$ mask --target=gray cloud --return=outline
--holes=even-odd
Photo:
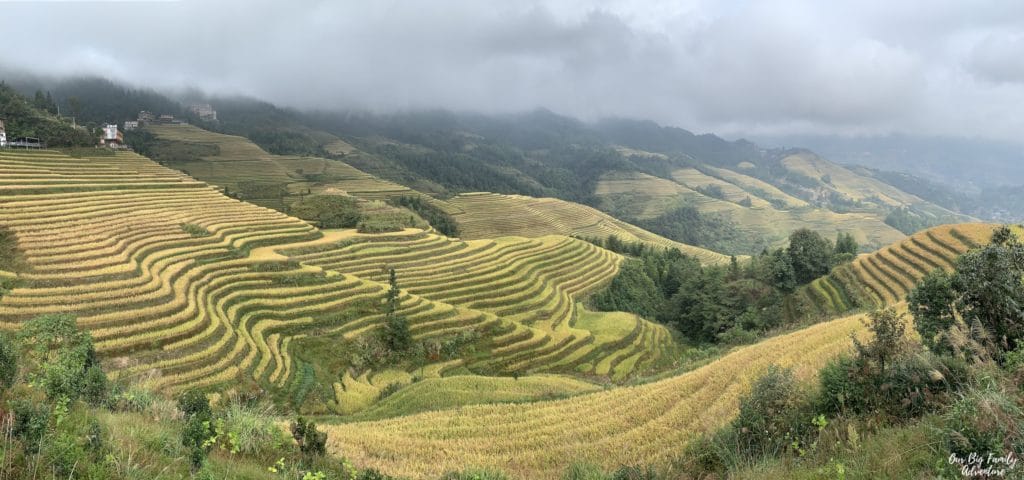
[[[1024,126],[1019,107],[1024,97],[1024,3],[1011,0],[968,2],[942,0],[898,2],[765,0],[726,2],[704,0],[514,1],[440,0],[349,2],[208,1],[184,0],[177,2],[130,2],[0,3],[0,15],[26,21],[5,21],[2,36],[9,46],[0,63],[50,74],[90,73],[157,88],[196,86],[214,93],[241,93],[300,108],[366,108],[383,110],[439,107],[500,113],[542,107],[587,119],[616,115],[647,118],[700,131],[713,131],[729,135],[809,133],[868,134],[875,133],[954,134],[1016,140]]]

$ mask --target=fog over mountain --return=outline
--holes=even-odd
[[[585,119],[615,116],[636,117],[732,137],[797,134],[860,135],[876,134],[951,135],[1016,141],[1024,122],[1019,106],[1024,100],[1024,3],[1009,1],[814,2],[810,1],[642,1],[482,2],[472,0],[348,2],[199,1],[160,2],[3,2],[3,17],[22,20],[4,23],[6,69],[48,74],[97,74],[137,85],[157,88],[198,87],[217,94],[245,94],[300,108],[364,108],[376,110],[434,108],[499,112],[544,108]]]

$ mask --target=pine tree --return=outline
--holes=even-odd
[[[386,302],[385,309],[385,325],[383,335],[383,340],[385,344],[393,353],[402,354],[409,350],[412,344],[412,338],[407,319],[397,313],[399,302],[398,300],[400,293],[395,270],[392,267],[389,271],[389,283],[390,287],[385,297]]]

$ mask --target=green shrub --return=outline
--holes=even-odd
[[[973,453],[987,457],[989,453],[998,456],[1002,456],[1012,452],[1018,457],[1024,456],[1024,413],[1013,397],[993,386],[988,386],[970,391],[950,407],[944,418],[946,425],[946,438],[950,452],[964,458]]]
[[[859,375],[860,371],[860,366],[856,359],[848,355],[842,355],[829,361],[821,370],[819,376],[820,385],[819,402],[823,411],[833,413],[866,411],[868,407],[867,395],[864,389],[864,383]]]
[[[67,314],[50,314],[33,318],[24,324],[18,334],[18,338],[25,351],[26,367],[37,372],[33,382],[41,385],[51,401],[61,398],[66,398],[72,401],[77,399],[81,393],[84,375],[89,368],[98,363],[90,334],[79,330],[74,316]]]
[[[214,437],[215,433],[212,429],[209,417],[204,418],[201,414],[195,414],[188,417],[181,434],[182,445],[187,448],[189,461],[193,471],[199,470],[203,465],[211,445],[208,440]]]
[[[62,432],[50,438],[44,444],[41,450],[47,464],[57,476],[68,478],[72,475],[78,465],[84,462],[86,455],[84,449],[77,442],[75,437],[65,432]]]
[[[14,419],[12,431],[12,435],[21,440],[26,453],[33,454],[39,450],[40,443],[48,427],[50,418],[50,410],[46,404],[25,398],[19,398],[10,402]]]
[[[305,418],[300,416],[296,421],[291,423],[290,430],[302,453],[309,456],[323,456],[326,452],[327,433],[318,430],[315,423],[311,421],[306,421]]]
[[[856,359],[846,356],[833,360],[822,369],[820,376],[821,387],[819,395],[819,405],[824,412],[837,413],[845,412],[859,414],[874,412],[903,420],[917,417],[946,403],[949,395],[961,388],[969,375],[967,365],[962,361],[949,357],[941,357],[927,351],[916,354],[904,356],[893,361],[885,371],[868,369]]]
[[[17,354],[13,343],[8,336],[0,333],[0,393],[11,387],[14,383],[16,379],[18,370],[17,365]]]
[[[190,235],[194,238],[207,237],[213,234],[207,229],[199,225],[191,223],[182,223],[180,226],[182,230]]]
[[[208,399],[205,394],[197,390],[188,390],[179,397],[178,402],[178,407],[187,418],[198,416],[207,420],[211,419],[212,411]]]
[[[767,456],[777,456],[787,451],[799,450],[813,431],[811,421],[814,416],[814,411],[807,396],[795,379],[791,369],[783,369],[773,365],[762,377],[755,382],[749,395],[741,399],[739,414],[730,427],[735,434],[737,450],[740,455],[752,458]]]
[[[82,398],[89,404],[93,406],[99,406],[107,403],[109,390],[107,377],[99,365],[94,365],[85,371],[82,387]]]

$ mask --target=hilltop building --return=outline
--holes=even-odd
[[[4,121],[3,119],[0,119],[0,147],[6,147],[7,145],[7,139],[5,130]]]
[[[108,124],[103,129],[103,134],[99,144],[117,148],[124,144],[123,133],[118,130],[118,126],[115,124]]]
[[[140,122],[137,120],[129,120],[124,122],[124,130],[127,131],[132,131],[138,129],[140,126]]]
[[[193,104],[189,106],[189,111],[198,116],[201,120],[211,122],[217,122],[217,113],[210,104]]]

